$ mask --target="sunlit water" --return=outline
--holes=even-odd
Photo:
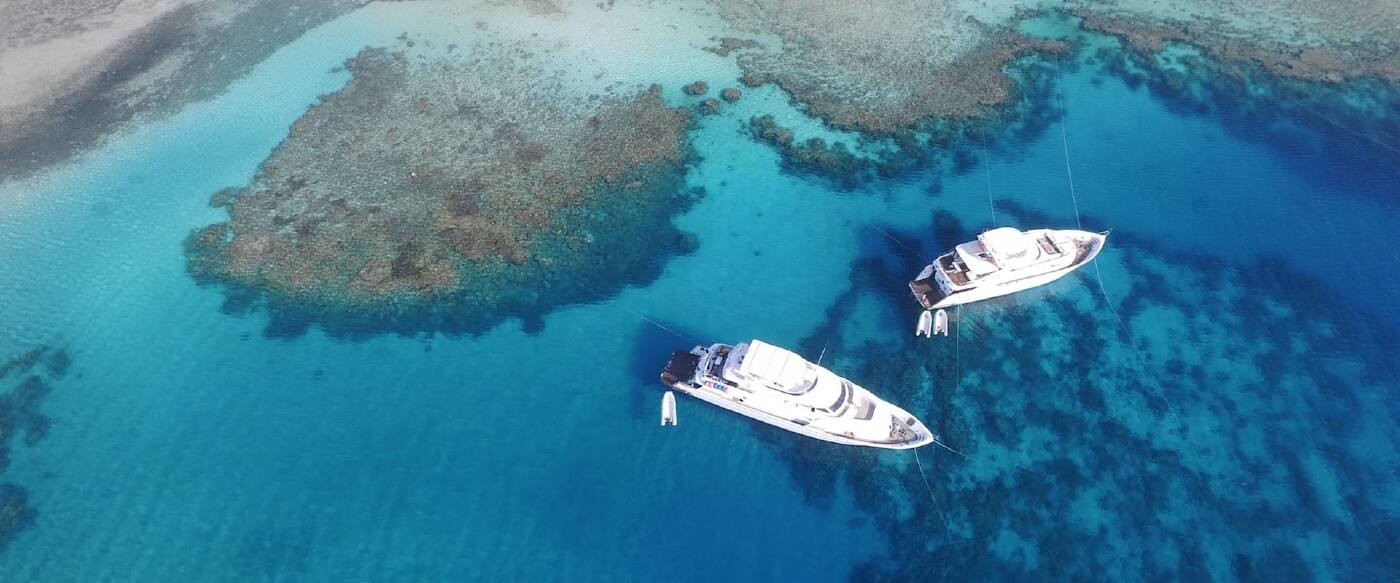
[[[1106,229],[1168,257],[1164,273],[1190,275],[1193,261],[1233,267],[1276,258],[1329,291],[1327,314],[1347,314],[1347,325],[1390,332],[1400,326],[1396,171],[1321,168],[1315,155],[1233,136],[1209,117],[1185,117],[1092,67],[1064,73],[1066,120],[1030,142],[1000,148],[962,176],[917,175],[851,192],[780,171],[777,152],[745,136],[748,117],[769,112],[804,135],[827,132],[771,88],[756,89],[718,116],[701,118],[691,140],[701,158],[687,178],[708,195],[677,222],[701,241],[697,253],[672,260],[659,280],[596,304],[559,309],[536,336],[510,322],[481,337],[380,337],[361,342],[331,340],[316,331],[288,341],[263,338],[264,318],[223,315],[219,290],[197,288],[185,271],[181,242],[191,230],[220,219],[207,197],[218,188],[245,183],[306,107],[348,79],[336,66],[366,44],[384,44],[429,16],[379,7],[327,24],[278,53],[216,100],[191,106],[171,119],[131,128],[105,146],[46,176],[0,186],[7,207],[0,220],[0,356],[45,343],[68,347],[74,366],[41,406],[55,424],[36,447],[14,446],[4,480],[26,488],[39,517],[0,557],[5,580],[448,580],[470,578],[546,580],[743,579],[824,580],[847,577],[860,562],[895,560],[881,526],[896,518],[858,509],[858,493],[842,480],[830,500],[807,495],[833,486],[790,466],[767,434],[747,420],[683,399],[678,429],[658,428],[656,372],[670,350],[697,341],[763,339],[793,346],[817,333],[838,297],[851,302],[826,363],[850,375],[861,368],[855,347],[907,344],[915,314],[907,297],[878,293],[855,263],[864,257],[889,261],[903,248],[938,249],[928,224],[935,209],[950,212],[969,230],[991,225],[994,202],[1001,223],[1017,223],[1033,212],[1064,228],[1076,225],[1076,202],[1088,228]],[[1336,548],[1400,513],[1393,406],[1361,410],[1366,433],[1345,446],[1373,450],[1378,472],[1338,479],[1335,450],[1300,441],[1298,463],[1278,464],[1313,496],[1307,507],[1289,491],[1275,495],[1322,522],[1300,521],[1295,547],[1313,576],[1344,576],[1367,566]],[[1183,390],[1235,395],[1235,385],[1204,383],[1123,400],[1107,413],[1132,431],[1166,429],[1155,441],[1188,458],[1212,455],[1193,425],[1271,423],[1242,411],[1192,411]],[[1068,387],[1097,381],[1067,366],[1060,386],[1019,386],[1009,368],[986,367],[896,390],[927,420],[946,417],[931,406],[985,393],[1014,402],[1075,399]],[[974,424],[939,430],[972,459],[930,448],[920,452],[930,482],[972,484],[1048,461],[1025,446],[1001,450]],[[999,512],[993,503],[981,509],[945,508],[955,523],[897,544],[929,549],[955,540],[959,553],[994,556],[1003,570],[1032,569],[1047,561],[1032,532],[958,533],[958,512]],[[1191,306],[1125,312],[1132,338],[1106,336],[1098,344],[1126,361],[1209,352],[1172,341],[1190,327]],[[1111,245],[1095,270],[1076,274],[1032,298],[1069,300],[1094,318],[1110,318],[1102,293],[1125,311],[1136,264]],[[680,84],[704,77],[714,88],[736,84],[734,62],[696,51],[692,67],[634,54],[609,63],[618,79],[661,82],[678,105]],[[1040,308],[1032,299],[965,308],[960,321],[954,356],[1020,340],[999,325]],[[1381,402],[1397,393],[1397,360],[1375,361],[1384,348],[1351,346],[1342,337],[1330,348],[1373,368],[1338,367],[1343,386]],[[1048,515],[1034,528],[1121,531],[1124,510],[1096,506],[1111,481],[1073,491],[1075,512]],[[918,475],[903,471],[883,485],[915,512],[927,512]],[[1075,436],[1005,418],[1059,455],[1074,457]],[[1100,551],[1138,560],[1153,553],[1151,538],[1119,538]],[[1190,516],[1157,517],[1164,525],[1208,520],[1221,509],[1189,506]],[[1232,556],[1194,558],[1215,575],[1230,576]],[[1227,324],[1208,336],[1215,343],[1256,336]],[[870,453],[885,466],[905,467],[909,452]],[[1355,517],[1353,495],[1389,516]],[[438,22],[438,36],[471,35],[468,18],[458,30]],[[1260,290],[1288,297],[1288,282],[1260,282]],[[1298,328],[1314,325],[1304,312],[1292,314]]]

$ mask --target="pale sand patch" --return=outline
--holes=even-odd
[[[0,129],[9,125],[5,118],[16,115],[32,115],[59,97],[66,89],[89,82],[117,58],[123,44],[157,20],[183,6],[192,4],[192,0],[147,0],[139,2],[104,2],[76,15],[51,14],[35,13],[28,3],[21,2],[0,7],[0,50],[0,94]],[[76,3],[56,3],[60,7]],[[42,25],[35,21],[53,20]]]
[[[11,0],[0,3],[0,100],[0,180],[22,177],[66,160],[95,145],[133,120],[169,115],[189,103],[214,97],[277,49],[317,26],[363,5],[369,0],[248,0],[237,2],[212,0]]]

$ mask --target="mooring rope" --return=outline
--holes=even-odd
[[[941,505],[937,501],[935,496],[928,481],[916,448],[911,450],[915,458],[918,469],[924,485],[934,505],[945,528],[945,534],[951,535],[951,531],[948,525],[946,517],[941,509]]]
[[[947,450],[966,459],[971,460],[972,458],[962,452],[950,447],[942,442],[936,437],[932,438],[934,443]]]
[[[954,333],[955,341],[955,388],[960,388],[961,383],[960,370],[960,342],[961,320],[961,303],[956,308],[955,317],[957,321],[956,329]]]
[[[1068,113],[1067,106],[1064,96],[1064,86],[1059,59],[1056,60],[1057,80],[1058,89],[1057,94],[1060,102],[1062,118],[1060,126],[1062,141],[1062,147],[1070,192],[1078,227],[1082,231],[1083,227],[1075,190],[1067,142],[1067,128]]]
[[[990,150],[987,145],[985,135],[982,135],[981,144],[983,151],[983,163],[986,187],[993,228],[999,225],[995,208],[995,203],[992,190],[990,166],[991,165]]]
[[[1122,318],[1108,293],[1097,261],[1093,261],[1093,267],[1103,299],[1127,339],[1129,344],[1143,371],[1156,388],[1159,397],[1167,407],[1168,411],[1175,417],[1176,412],[1164,389],[1148,367],[1147,361],[1131,332]],[[1059,59],[1056,64],[1058,90],[1057,95],[1061,105],[1062,117],[1060,126],[1063,152],[1068,183],[1077,223],[1081,232],[1083,228],[1073,177],[1067,138],[1068,111],[1064,93],[1064,86]]]
[[[688,342],[697,344],[704,344],[692,338],[690,338],[643,315],[639,313],[637,315],[643,320]]]
[[[901,241],[886,229],[876,224],[871,219],[864,219],[864,222],[868,225],[875,228],[891,241],[897,245],[912,253],[917,254],[921,253],[920,249],[916,249]]]
[[[1176,412],[1173,405],[1166,395],[1164,390],[1148,368],[1145,358],[1143,357],[1135,339],[1116,309],[1106,290],[1097,262],[1095,262],[1094,267],[1100,289],[1106,304],[1126,337],[1144,371],[1157,387],[1159,396],[1166,405],[1168,410],[1173,416]]]
[[[1336,127],[1353,134],[1394,153],[1400,154],[1400,149],[1359,130],[1350,127],[1334,120],[1320,113],[1305,105],[1300,101],[1295,100],[1294,105]]]

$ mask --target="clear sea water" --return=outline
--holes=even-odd
[[[700,240],[698,252],[672,260],[659,280],[598,303],[557,309],[534,336],[512,321],[480,337],[384,336],[362,341],[333,340],[316,331],[294,339],[266,339],[264,317],[224,315],[220,290],[197,287],[185,271],[181,242],[191,230],[221,219],[206,203],[212,191],[245,183],[308,105],[348,80],[336,66],[359,49],[432,24],[436,35],[469,35],[471,18],[438,18],[406,8],[376,6],[327,24],[277,53],[220,97],[163,120],[128,128],[105,145],[48,174],[0,186],[0,357],[43,344],[66,347],[73,365],[40,406],[53,425],[36,446],[13,445],[3,480],[26,489],[38,518],[0,554],[3,580],[837,580],[906,559],[911,548],[985,557],[983,572],[1026,575],[1057,558],[1043,543],[1056,531],[1092,533],[1105,570],[1093,573],[1134,578],[1186,532],[1224,551],[1185,558],[1218,579],[1249,576],[1246,564],[1288,549],[1298,579],[1397,577],[1363,548],[1394,543],[1400,503],[1397,408],[1400,366],[1390,339],[1400,327],[1400,153],[1388,168],[1339,165],[1315,151],[1230,132],[1211,114],[1186,115],[1092,66],[1066,71],[1061,83],[1067,116],[1030,141],[998,147],[965,174],[925,173],[838,193],[824,181],[783,173],[777,152],[743,133],[750,116],[769,112],[803,136],[837,135],[806,116],[773,87],[755,90],[720,115],[702,118],[692,140],[701,158],[687,178],[709,194],[676,222]],[[946,407],[982,408],[980,416],[937,428],[966,458],[932,447],[919,452],[930,490],[910,468],[909,452],[861,452],[819,445],[794,451],[889,476],[878,485],[794,463],[788,437],[684,399],[678,429],[658,428],[656,372],[670,350],[697,340],[741,341],[753,337],[793,346],[830,343],[825,363],[882,393],[903,396],[924,419],[960,418]],[[888,390],[860,377],[863,349],[912,346],[913,302],[871,282],[865,259],[893,267],[910,246],[929,254],[940,246],[928,224],[942,210],[973,231],[991,224],[990,191],[1002,223],[1040,220],[1071,228],[1077,203],[1089,228],[1112,228],[1123,243],[1106,251],[1099,264],[1030,297],[963,308],[956,337],[896,352],[956,361],[956,373]],[[1032,524],[1016,523],[1017,498],[1045,485],[1015,480],[1057,460],[1116,459],[1129,473],[1140,453],[1009,414],[1031,404],[1078,412],[1082,386],[1108,386],[1102,416],[1186,468],[1213,468],[1158,508],[1114,505],[1114,489],[1137,487],[1089,475],[1057,486],[1066,498]],[[716,88],[735,84],[735,63],[688,48],[686,60],[611,46],[600,49],[613,78],[665,85],[669,99],[681,104],[680,84],[704,77]],[[1040,347],[1110,352],[1139,383],[1104,381],[1105,368],[1067,366],[1064,359],[969,366],[979,353],[1017,355],[1017,319],[1034,319]],[[1169,286],[1225,270],[1230,289],[1132,300],[1133,283],[1152,270]],[[1297,346],[1286,370],[1327,369],[1334,383],[1322,390],[1296,378],[1271,379],[1250,345]],[[1235,521],[1257,509],[1287,510],[1266,542],[1240,541]],[[1173,359],[1215,367],[1216,376],[1166,386],[1144,379]],[[1252,297],[1267,297],[1284,324],[1267,331],[1228,319]],[[1195,489],[1252,491],[1251,478],[1217,485],[1240,474],[1291,487],[1240,494],[1250,502],[1194,503]],[[1070,344],[1077,319],[1057,319],[1051,310],[1069,306],[1092,321],[1091,342]],[[665,15],[652,14],[638,46],[670,46]],[[1366,332],[1322,341],[1277,332],[1317,327]],[[1056,370],[1053,384],[1020,383],[1028,365]],[[1286,455],[1260,444],[1277,434],[1303,436]],[[997,483],[997,496],[974,505],[958,493]],[[684,40],[704,47],[715,24],[694,23]],[[1289,278],[1254,278],[1264,260],[1287,266]],[[1348,402],[1344,436],[1322,404]],[[1133,344],[1118,335],[1104,292],[1125,319]],[[910,528],[933,509],[945,527]],[[1000,533],[972,529],[1006,512]],[[899,500],[899,511],[880,511],[863,500]]]

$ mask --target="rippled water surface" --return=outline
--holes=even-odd
[[[341,61],[430,18],[379,8],[332,21],[279,52],[220,97],[118,135],[110,143],[47,175],[0,185],[0,359],[47,345],[42,362],[2,378],[8,459],[0,504],[22,494],[33,513],[0,555],[5,580],[831,580],[851,576],[980,579],[1015,574],[1045,577],[1390,578],[1400,572],[1392,551],[1400,524],[1397,331],[1400,327],[1400,157],[1382,136],[1360,141],[1349,128],[1286,116],[1267,122],[1171,101],[1079,52],[1060,68],[1049,109],[1062,108],[1043,130],[960,146],[969,160],[838,191],[828,179],[783,170],[777,150],[748,136],[749,118],[770,113],[802,135],[844,136],[807,117],[773,86],[756,89],[718,115],[698,118],[687,182],[707,193],[676,224],[699,239],[695,253],[670,259],[658,280],[596,303],[560,308],[533,334],[513,320],[483,335],[330,339],[317,329],[294,338],[268,338],[265,315],[226,315],[221,290],[198,287],[187,273],[181,242],[194,229],[221,219],[208,195],[246,182],[308,104],[347,82]],[[874,452],[809,442],[684,399],[678,428],[657,428],[657,370],[674,347],[755,337],[793,347],[914,411],[964,456],[934,447],[920,450],[923,478],[910,452]],[[1093,267],[1037,291],[958,309],[952,338],[914,341],[915,310],[903,282],[940,249],[994,223],[1113,230],[1109,247]],[[630,54],[613,69],[663,84],[668,102],[688,103],[678,87],[699,77],[723,88],[739,75],[731,60],[711,58],[685,66]],[[1384,163],[1359,164],[1320,144],[1344,143]],[[46,388],[22,392],[31,376]]]

